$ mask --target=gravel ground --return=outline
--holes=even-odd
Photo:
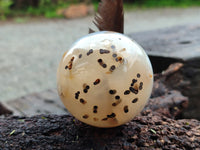
[[[10,22],[4,23],[0,23],[0,95],[0,101],[7,101],[33,92],[37,92],[51,88],[56,88],[56,72],[58,64],[63,54],[75,40],[82,36],[87,34],[88,30],[88,27],[94,27],[91,22],[94,17],[90,16],[85,18],[72,20],[66,20],[62,19],[29,21],[25,23],[21,24]],[[141,10],[132,11],[125,14],[125,33],[129,33],[162,28],[183,24],[200,23],[200,8],[190,8],[188,9],[163,9]]]

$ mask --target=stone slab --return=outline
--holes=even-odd
[[[137,33],[129,34],[129,36],[140,44],[146,51],[150,56],[159,56],[175,58],[184,60],[188,60],[200,57],[200,24],[194,24],[196,25],[191,25],[177,26],[169,28],[156,30],[141,32]]]
[[[56,89],[50,89],[48,90],[28,95],[12,100],[3,103],[5,106],[14,112],[14,115],[21,116],[29,116],[41,114],[59,114],[57,115],[64,114],[68,114],[68,113],[58,96],[57,91]]]

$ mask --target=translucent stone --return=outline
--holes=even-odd
[[[57,82],[58,92],[62,101],[69,112],[77,119],[87,124],[98,127],[103,127],[105,128],[118,126],[128,122],[141,112],[151,94],[153,81],[153,74],[151,64],[148,57],[142,48],[134,41],[120,33],[104,31],[90,34],[80,39],[64,54],[59,66],[57,74]]]

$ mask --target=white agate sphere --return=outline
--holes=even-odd
[[[133,119],[138,114],[141,112],[151,94],[153,81],[153,73],[151,64],[148,57],[142,48],[134,41],[122,34],[113,32],[103,31],[90,34],[80,39],[64,54],[59,66],[57,74],[57,82],[58,92],[62,101],[69,112],[77,119],[87,124],[98,127],[103,127],[105,128],[119,126]]]

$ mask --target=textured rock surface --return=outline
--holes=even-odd
[[[200,148],[200,122],[194,119],[186,120],[187,119],[179,120],[175,120],[172,118],[179,118],[181,113],[187,107],[188,99],[180,94],[180,92],[169,90],[163,83],[162,77],[166,75],[156,74],[155,79],[154,86],[151,98],[142,113],[136,117],[130,122],[122,126],[108,129],[96,128],[82,123],[70,115],[41,115],[30,117],[21,117],[17,116],[3,117],[0,118],[0,149],[82,149],[89,149],[87,150],[96,149],[128,149],[154,149],[158,148],[163,149],[195,149]],[[35,101],[38,97],[41,101],[42,93],[41,93],[35,96]],[[168,74],[174,73],[174,69],[168,71]],[[46,102],[52,103],[52,101],[46,99]]]
[[[142,116],[138,116],[133,120],[125,125],[116,128],[106,129],[95,128],[84,124],[76,120],[72,117],[68,115],[63,115],[59,116],[55,115],[44,115],[36,116],[28,118],[24,117],[15,117],[0,119],[1,124],[0,129],[0,149],[82,149],[89,149],[87,150],[96,149],[128,149],[154,149],[158,148],[165,149],[195,149],[200,148],[200,122],[196,120],[174,120],[164,116],[156,112],[150,112]]]
[[[162,73],[163,75],[162,79],[161,79],[164,84],[171,89],[175,89],[179,91],[184,95],[188,97],[189,97],[189,105],[186,111],[184,111],[183,117],[186,118],[195,118],[199,120],[200,120],[200,110],[199,108],[200,102],[200,59],[192,59],[183,63],[171,64],[168,70],[173,70],[173,68],[177,70],[172,72],[171,73],[166,71]]]

